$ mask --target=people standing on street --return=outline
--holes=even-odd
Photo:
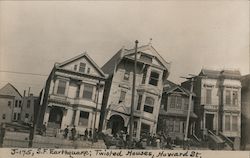
[[[74,141],[76,136],[76,131],[75,124],[71,130],[72,138],[73,142]]]
[[[92,129],[90,129],[89,132],[89,140],[93,139],[92,138]]]
[[[67,139],[69,130],[68,127],[68,125],[64,130],[64,138]]]
[[[4,138],[5,134],[5,125],[6,124],[2,123],[0,129],[0,147],[3,147]]]
[[[88,136],[89,132],[87,128],[86,129],[84,133],[84,140],[88,140]]]

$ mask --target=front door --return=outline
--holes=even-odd
[[[213,131],[214,130],[213,125],[214,118],[214,114],[206,114],[206,129],[211,130],[209,131]]]
[[[63,115],[63,109],[59,107],[55,106],[53,106],[50,111],[50,113],[48,123],[48,127],[58,128],[62,127],[61,126]]]

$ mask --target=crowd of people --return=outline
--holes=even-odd
[[[96,142],[98,141],[98,132],[96,128],[95,129],[93,132],[92,129],[88,129],[86,128],[84,132],[84,135],[78,134],[76,129],[75,124],[70,130],[68,125],[64,130],[63,135],[64,139],[68,139],[69,137],[69,139],[74,141],[78,139],[79,137],[82,140],[90,140]]]

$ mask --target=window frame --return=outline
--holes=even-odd
[[[93,100],[94,89],[94,85],[88,83],[84,83],[84,86],[82,96],[83,99],[92,100]],[[86,91],[86,87],[89,86],[88,88],[92,87],[90,88],[93,88],[91,90],[93,91],[89,92],[91,91]],[[89,95],[91,92],[91,96]]]
[[[157,71],[152,70],[150,74],[148,84],[155,86],[159,86],[158,85],[160,78],[160,73]],[[159,76],[157,78],[154,76],[151,75],[156,74]]]
[[[65,95],[66,90],[67,82],[68,81],[64,80],[59,79],[58,81],[57,94],[60,95]]]
[[[153,114],[154,112],[155,99],[154,98],[150,96],[146,96],[145,98],[143,111],[149,113]],[[152,101],[153,101],[152,105],[146,102],[147,100],[147,98],[151,100]],[[150,107],[150,111],[148,111],[148,107],[149,109]],[[152,113],[151,111],[152,108]],[[146,108],[147,110],[145,110]]]

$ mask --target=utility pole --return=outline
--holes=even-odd
[[[184,142],[186,145],[187,141],[187,137],[188,135],[189,125],[190,115],[192,102],[193,88],[194,77],[190,77],[192,78],[185,78],[187,79],[191,79],[190,83],[191,81],[190,92],[189,99],[188,110],[186,123],[185,132]]]
[[[133,139],[133,133],[134,117],[134,111],[135,95],[135,90],[136,78],[137,62],[137,52],[138,40],[136,40],[135,43],[135,51],[134,64],[133,79],[132,94],[131,107],[130,122],[129,135],[130,145],[132,145]]]
[[[97,112],[99,99],[100,85],[100,79],[98,83],[97,82],[97,86],[96,89],[97,87],[96,98],[96,104],[95,111],[94,124],[94,128],[92,134],[93,132],[92,137],[92,146],[94,142],[94,138],[96,137],[96,133],[97,134],[95,129],[96,123]]]

